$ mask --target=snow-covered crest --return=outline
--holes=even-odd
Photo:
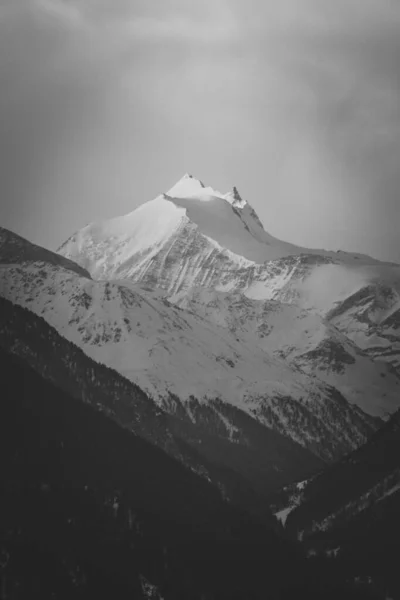
[[[126,260],[127,251],[136,263],[135,254],[146,255],[156,247],[160,249],[165,244],[172,245],[177,237],[181,237],[185,224],[190,224],[191,231],[201,234],[209,248],[216,246],[237,256],[236,264],[240,263],[243,258],[256,264],[260,264],[292,255],[310,254],[328,257],[335,261],[348,264],[354,263],[373,264],[378,262],[366,256],[302,248],[276,238],[265,230],[261,221],[252,207],[240,194],[235,186],[229,193],[222,193],[189,174],[185,175],[165,193],[152,200],[147,201],[129,214],[99,223],[92,223],[70,238],[58,251],[79,263],[84,251],[86,264],[93,276],[97,275],[99,264],[97,257],[97,246],[107,240],[110,254],[117,247],[128,245],[120,259]],[[104,260],[101,259],[102,275],[113,275],[108,268],[104,270]],[[122,265],[117,256],[113,262],[120,273]],[[108,250],[101,245],[101,254]],[[134,274],[123,270],[124,274],[130,276]],[[176,207],[182,210],[176,212]]]

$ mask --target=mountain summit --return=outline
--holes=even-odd
[[[177,292],[178,279],[184,285],[204,285],[212,274],[220,278],[220,273],[228,268],[231,273],[245,267],[258,271],[262,265],[270,261],[286,259],[289,264],[294,262],[290,257],[313,256],[312,263],[332,263],[350,268],[369,267],[383,264],[370,257],[358,254],[303,248],[276,238],[265,230],[257,214],[248,202],[241,197],[236,187],[230,192],[223,194],[187,173],[164,194],[144,203],[129,214],[101,222],[91,223],[72,236],[60,247],[59,252],[89,270],[93,278],[127,277],[136,281],[141,280],[144,273],[148,275],[157,267],[158,286],[165,287],[162,272],[178,258],[185,275],[184,279],[178,275],[178,263],[174,276],[168,276],[168,291]],[[270,298],[270,291],[257,284],[257,294]],[[337,289],[335,278],[327,277],[328,288],[330,283]],[[237,284],[230,280],[230,289],[237,288]],[[247,285],[252,282],[246,277]],[[187,261],[190,256],[190,269]],[[346,291],[351,285],[345,285]]]
[[[226,201],[230,204],[234,211],[242,220],[247,211],[249,217],[256,221],[257,225],[263,229],[263,225],[251,205],[241,197],[236,187],[226,194],[221,193],[210,186],[205,186],[203,182],[189,174],[185,174],[164,196],[168,199],[179,198],[190,198],[200,200],[205,200],[209,201],[215,199],[222,199]],[[249,224],[244,220],[246,228]]]
[[[176,197],[183,197],[190,196],[194,195],[198,193],[203,193],[206,186],[198,179],[194,177],[191,174],[187,173],[167,192],[167,196]]]
[[[102,222],[90,224],[71,237],[59,250],[62,255],[73,257],[78,264],[82,259],[95,276],[113,277],[118,272],[118,276],[133,276],[132,268],[138,268],[137,258],[141,257],[140,261],[168,247],[172,252],[177,243],[182,251],[183,244],[191,248],[190,252],[205,251],[209,254],[218,249],[222,252],[227,252],[236,264],[252,263],[259,264],[281,257],[300,253],[301,249],[291,244],[278,240],[264,230],[260,221],[253,209],[239,195],[236,188],[228,194],[223,194],[193,177],[187,174],[165,193],[141,205],[129,214]],[[118,252],[114,253],[112,266],[109,260],[112,245]],[[84,250],[88,243],[91,251]]]

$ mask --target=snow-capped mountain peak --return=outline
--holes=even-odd
[[[270,298],[276,294],[268,283],[272,277],[278,278],[281,286],[286,286],[293,270],[300,276],[297,267],[301,255],[308,255],[309,269],[319,281],[311,287],[319,292],[327,287],[318,283],[327,268],[345,271],[344,280],[351,279],[351,292],[355,293],[353,271],[378,262],[368,257],[343,253],[339,254],[323,250],[302,248],[275,238],[266,231],[252,206],[241,197],[235,186],[231,192],[223,194],[189,174],[185,174],[175,185],[166,192],[142,204],[129,214],[89,225],[72,235],[59,249],[59,253],[87,269],[95,279],[127,278],[133,281],[152,281],[172,294],[196,285],[216,287],[221,290],[248,289],[251,296]],[[308,289],[298,292],[298,277],[293,290],[285,292],[284,297],[288,300],[290,295],[308,295]],[[337,299],[335,290],[334,297],[329,297],[328,311]],[[309,304],[316,306],[315,294]],[[281,261],[273,266],[271,261]],[[323,264],[324,269],[314,269]]]
[[[182,198],[195,196],[199,194],[204,194],[204,190],[211,190],[211,188],[207,188],[200,180],[188,173],[185,173],[183,177],[176,182],[166,193],[169,197],[178,197]]]
[[[199,182],[203,188],[204,187],[205,187],[203,183],[197,178],[193,176],[193,175],[189,173],[185,173],[181,179],[180,181],[190,179],[196,182]]]
[[[168,199],[175,198],[190,198],[198,200],[202,199],[203,200],[218,198],[225,200],[233,207],[242,209],[246,206],[248,206],[248,202],[242,199],[236,187],[233,187],[231,191],[227,193],[222,193],[210,186],[206,186],[202,181],[187,172],[183,177],[170,188],[170,189],[162,195]]]

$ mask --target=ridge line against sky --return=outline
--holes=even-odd
[[[259,215],[268,233],[301,246],[358,251],[382,259],[399,261],[400,190],[400,4],[386,0],[280,0],[226,0],[191,3],[180,0],[68,0],[3,0],[0,9],[0,223],[34,242],[53,249],[87,222],[124,214],[170,188],[187,171],[213,187],[227,192],[235,185]]]

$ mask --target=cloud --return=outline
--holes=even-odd
[[[210,25],[206,23],[199,23],[187,16],[175,16],[167,20],[144,17],[139,17],[125,24],[125,33],[130,34],[134,37],[136,41],[152,41],[158,43],[163,43],[167,41],[173,41],[178,42],[182,40],[190,44],[197,43],[212,43],[223,44],[227,40],[231,40],[237,31],[234,23],[221,21],[222,22]]]
[[[0,10],[0,191],[4,199],[1,219],[37,241],[56,246],[71,230],[92,218],[116,215],[172,185],[181,172],[192,171],[218,188],[236,184],[253,203],[271,232],[299,243],[330,246],[341,245],[393,257],[397,238],[395,223],[400,221],[398,158],[400,150],[400,5],[390,0],[284,0],[236,0],[195,3],[178,0],[3,0]],[[47,214],[54,227],[44,228],[41,213]]]
[[[41,10],[54,17],[63,21],[66,21],[75,25],[80,24],[82,20],[82,15],[78,5],[66,2],[63,0],[35,0],[36,7]]]
[[[246,13],[254,15],[258,7],[257,20],[251,15],[247,22],[249,42],[253,47],[260,73],[264,72],[264,91],[272,88],[276,99],[271,114],[286,138],[291,132],[298,141],[291,141],[286,148],[286,168],[290,170],[292,180],[282,177],[279,188],[289,210],[295,205],[288,197],[299,198],[296,190],[301,193],[300,202],[311,201],[314,206],[314,217],[321,223],[340,223],[337,215],[341,215],[341,231],[353,232],[353,245],[384,255],[382,237],[392,236],[392,252],[395,245],[394,223],[400,221],[398,158],[400,151],[400,79],[398,67],[400,59],[400,4],[392,2],[345,0],[333,3],[322,0],[307,0],[297,2],[286,0],[277,10],[269,3],[254,2]],[[305,175],[299,172],[300,163],[308,171]],[[342,232],[339,243],[348,243]],[[280,74],[278,78],[271,79],[271,72]]]

